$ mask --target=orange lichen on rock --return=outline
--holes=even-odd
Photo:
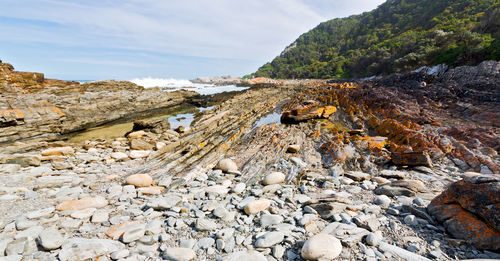
[[[382,149],[387,143],[387,137],[375,136],[377,137],[361,137],[360,140],[365,141],[366,141],[371,149]]]
[[[467,240],[478,248],[482,248],[496,250],[500,250],[500,192],[500,177],[491,175],[481,175],[466,178],[456,182],[431,201],[428,207],[428,211],[432,215],[447,228],[448,232],[457,238]]]
[[[308,100],[303,102],[296,104],[289,109],[284,111],[281,117],[281,122],[286,123],[296,123],[310,120],[315,119],[328,118],[337,111],[336,107],[332,106],[324,106],[320,107],[319,105],[320,103],[314,100]]]
[[[337,111],[336,107],[332,106],[327,106],[323,107],[320,107],[318,110],[318,117],[324,118],[328,118],[331,115]]]
[[[24,115],[22,111],[18,109],[2,109],[4,110],[0,110],[0,115],[3,117],[11,117],[17,119],[23,119],[24,117]]]

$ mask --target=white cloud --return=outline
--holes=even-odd
[[[23,23],[0,24],[0,38],[9,41],[35,42],[87,48],[122,49],[139,52],[144,51],[175,55],[224,59],[238,59],[264,63],[280,53],[284,48],[301,34],[311,29],[321,22],[337,16],[343,16],[373,9],[384,0],[255,0],[249,1],[227,0],[103,0],[99,1],[79,0],[2,0],[0,4],[1,16],[28,20]]]

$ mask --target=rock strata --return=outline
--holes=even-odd
[[[439,118],[448,115],[439,110],[454,111],[453,107],[414,105],[421,99],[431,103],[442,95],[441,90],[461,90],[461,83],[448,85],[439,77],[429,81],[425,91],[405,85],[416,75],[399,75],[397,81],[385,78],[363,83],[332,83],[305,81],[298,85],[287,85],[285,80],[278,85],[262,85],[237,94],[196,115],[192,124],[184,133],[146,128],[112,139],[98,139],[72,143],[62,141],[33,143],[20,141],[0,149],[3,154],[0,158],[13,160],[0,166],[0,259],[29,260],[250,260],[403,260],[499,259],[493,244],[478,240],[476,232],[494,242],[498,222],[496,210],[497,178],[485,172],[494,172],[498,156],[491,150],[495,131],[475,130],[477,135],[465,142],[449,127],[457,122],[448,118],[439,123],[427,120],[419,113]],[[333,106],[338,110],[327,117],[318,117],[292,124],[253,124],[270,113],[285,112],[310,100],[318,101],[318,107]],[[391,159],[393,152],[407,153],[425,151],[432,160],[432,166],[396,164]],[[481,72],[476,78],[482,78],[470,89],[484,88],[487,93],[492,91],[486,83],[495,77],[483,77]],[[491,126],[478,120],[478,111],[468,115],[470,126]],[[233,168],[219,169],[220,159],[231,159]],[[473,94],[467,102],[476,103],[481,96]],[[299,151],[289,151],[290,144],[298,145]],[[38,159],[38,164],[29,164],[32,157]],[[425,95],[428,89],[437,95]],[[456,117],[463,120],[461,111]]]

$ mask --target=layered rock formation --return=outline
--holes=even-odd
[[[429,155],[433,161],[444,161],[455,165],[464,170],[472,170],[485,173],[500,173],[500,162],[498,158],[499,142],[500,91],[498,87],[500,80],[500,62],[484,62],[476,67],[460,67],[449,70],[445,67],[425,68],[410,74],[389,76],[384,78],[357,82],[353,84],[336,83],[326,84],[318,84],[299,93],[284,109],[293,113],[293,107],[310,99],[319,101],[324,105],[336,106],[338,110],[330,120],[337,122],[342,122],[346,128],[335,126],[332,130],[339,134],[337,138],[346,144],[359,138],[358,132],[353,130],[360,130],[370,135],[388,137],[387,150],[379,151],[381,156],[390,159],[392,154],[399,154],[392,158],[408,165],[412,160],[421,165],[430,165],[424,153]],[[341,153],[342,146],[329,146],[325,143],[324,148],[334,154]],[[399,153],[409,153],[404,156]]]
[[[483,97],[456,95],[465,85],[436,76],[431,80],[429,71],[394,77],[400,80],[380,79],[355,83],[310,83],[306,85],[278,85],[271,88],[253,88],[196,115],[195,121],[181,134],[154,120],[138,122],[136,131],[119,138],[90,140],[79,143],[52,142],[42,143],[46,148],[24,152],[26,144],[18,142],[10,146],[15,153],[4,157],[0,169],[0,259],[17,260],[23,259],[58,260],[98,259],[103,260],[310,260],[327,259],[350,260],[416,260],[499,259],[500,254],[485,249],[497,251],[498,207],[498,180],[496,176],[468,172],[474,159],[484,156],[495,164],[498,160],[497,155],[486,148],[498,129],[492,122],[456,108],[473,104],[488,110],[495,102],[480,102]],[[459,128],[464,121],[475,130],[479,142],[463,142],[466,138],[456,138],[446,131],[452,127]],[[292,124],[280,124],[278,116],[275,122],[259,125],[260,120],[276,114],[295,116]],[[471,90],[485,89],[487,94],[497,91],[484,87],[497,75],[495,71]],[[473,153],[462,166],[454,151],[465,149]],[[472,72],[476,68],[454,69]],[[434,135],[440,135],[436,143],[432,142]],[[490,172],[495,168],[485,164]]]
[[[30,138],[53,139],[60,135],[84,129],[127,117],[131,117],[174,106],[184,103],[191,97],[197,96],[196,92],[181,91],[166,93],[158,89],[146,89],[129,82],[106,81],[80,84],[76,82],[69,82],[45,79],[43,75],[38,73],[16,72],[10,64],[0,63],[0,144]]]

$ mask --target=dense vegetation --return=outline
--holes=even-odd
[[[335,19],[322,23],[312,30],[302,35],[271,62],[264,65],[251,76],[260,76],[276,78],[341,78],[360,77],[409,71],[424,65],[433,65],[443,63],[453,66],[467,64],[473,65],[487,59],[500,60],[500,0],[389,0],[373,11],[345,18]]]

